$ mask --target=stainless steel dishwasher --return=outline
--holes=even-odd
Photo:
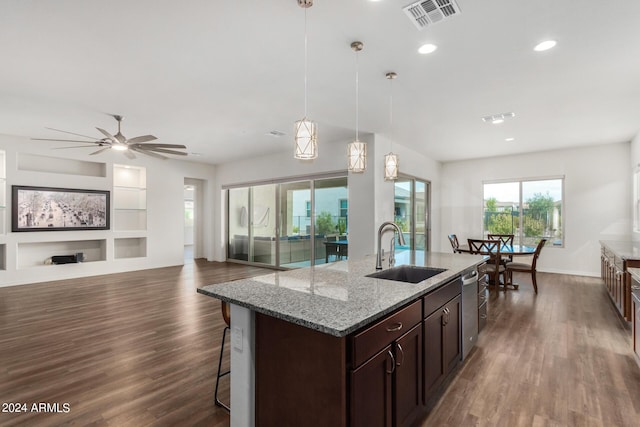
[[[466,359],[471,350],[474,346],[478,337],[478,274],[476,269],[465,271],[462,276],[462,316],[463,320],[462,327],[462,360]]]

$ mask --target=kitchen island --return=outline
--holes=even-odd
[[[484,261],[482,256],[443,253],[402,252],[398,254],[396,264],[441,268],[446,270],[417,284],[367,277],[375,271],[375,258],[371,257],[270,274],[249,279],[202,287],[197,292],[229,302],[231,306],[231,426],[273,425],[370,425],[382,419],[382,425],[411,423],[422,414],[427,398],[460,361],[460,275]],[[429,354],[439,359],[433,363],[426,363]],[[414,381],[413,386],[402,386],[402,381]],[[437,340],[427,334],[428,330],[437,335]]]

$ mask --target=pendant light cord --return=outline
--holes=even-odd
[[[390,84],[390,103],[389,101],[390,109],[390,114],[389,112],[390,120],[390,150],[392,153],[393,141],[393,78],[389,78]]]
[[[307,66],[308,68],[307,61],[307,7],[304,10],[305,21],[304,19],[304,114],[305,120],[307,117]]]
[[[356,51],[356,77],[355,81],[356,85],[356,141],[359,141],[359,130],[358,126],[359,122],[359,60],[358,62],[359,53],[360,52]]]

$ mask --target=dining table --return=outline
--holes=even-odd
[[[348,240],[337,240],[333,241],[324,241],[325,249],[325,262],[328,263],[329,261],[329,256],[333,255],[337,258],[342,258],[348,256]]]
[[[523,245],[517,244],[501,244],[499,256],[500,256],[500,263],[502,263],[503,258],[508,257],[510,259],[514,256],[533,256],[536,250],[536,246]],[[470,250],[468,245],[460,245],[457,249],[457,253],[472,253]],[[508,284],[503,284],[503,286],[509,285],[515,289],[518,289],[519,285],[516,282]]]

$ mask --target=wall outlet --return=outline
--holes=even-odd
[[[231,333],[231,339],[232,347],[237,350],[241,352],[243,348],[243,329],[239,327],[233,327]]]

